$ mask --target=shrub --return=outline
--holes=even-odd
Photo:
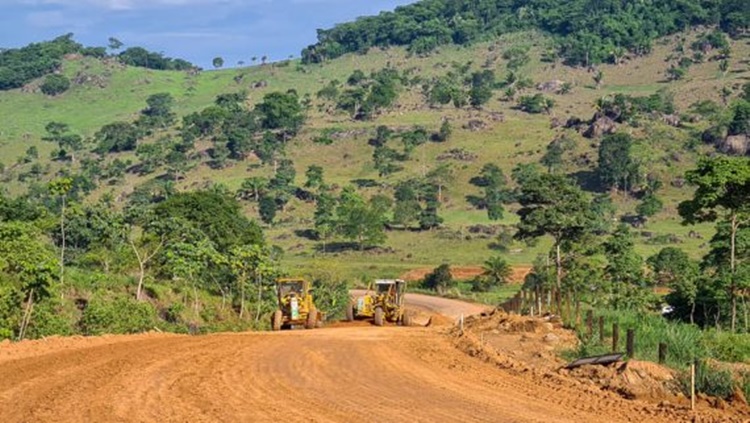
[[[537,114],[550,111],[554,105],[554,101],[551,99],[545,97],[541,94],[537,94],[532,96],[522,96],[518,103],[518,108],[523,111],[533,114]]]
[[[56,96],[63,93],[69,89],[71,84],[69,79],[63,75],[53,74],[47,76],[44,81],[40,87],[41,91],[46,95],[52,96]]]
[[[87,335],[101,335],[106,333],[117,334],[124,334],[144,332],[153,328],[156,322],[156,311],[150,303],[137,302],[132,299],[124,297],[118,297],[113,299],[98,298],[91,301],[85,310],[80,323],[83,333]]]
[[[695,382],[695,388],[696,392],[725,399],[730,397],[733,393],[735,385],[733,379],[732,374],[729,370],[713,368],[705,363],[700,362],[696,367]],[[691,376],[689,371],[682,373],[679,378],[679,382],[682,390],[686,396],[690,396],[691,386]]]

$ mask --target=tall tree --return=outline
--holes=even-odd
[[[731,280],[728,288],[731,305],[731,330],[736,331],[738,289],[739,283],[737,276],[737,234],[741,226],[750,223],[750,160],[742,157],[732,157],[718,156],[713,158],[706,158],[699,161],[697,168],[686,173],[686,180],[697,188],[692,199],[681,202],[678,208],[684,224],[693,224],[697,222],[713,222],[720,219],[729,225],[730,248],[729,252],[730,276]]]
[[[553,248],[555,257],[557,301],[558,311],[561,311],[561,285],[563,274],[563,248],[565,243],[576,241],[595,227],[600,217],[592,210],[590,199],[575,182],[564,176],[555,174],[521,173],[516,173],[516,182],[520,184],[518,198],[521,208],[518,212],[520,220],[515,238],[523,240],[534,239],[546,235],[552,236],[553,242]]]
[[[628,193],[640,179],[638,162],[633,158],[632,151],[633,142],[632,138],[629,134],[621,133],[616,133],[604,137],[599,148],[599,163],[597,171],[600,182],[607,188],[614,188],[623,190]]]
[[[65,251],[66,247],[65,230],[65,221],[66,203],[67,197],[73,186],[73,181],[69,178],[59,178],[49,183],[49,190],[51,194],[60,198],[61,209],[60,210],[60,223],[61,243],[60,262],[59,260],[60,270],[59,280],[61,285],[64,285],[65,261]]]
[[[666,286],[670,287],[673,291],[667,298],[677,298],[680,303],[686,303],[689,307],[689,320],[691,324],[695,321],[695,312],[697,295],[698,289],[697,285],[700,274],[698,263],[693,260],[682,250],[674,247],[665,247],[656,254],[648,258],[647,262],[653,273],[652,277],[657,285]],[[671,304],[677,306],[682,304]]]

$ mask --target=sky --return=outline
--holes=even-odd
[[[18,47],[34,42],[51,39],[57,36],[72,32],[76,40],[88,46],[106,46],[109,37],[115,37],[127,46],[141,46],[168,56],[182,58],[208,69],[214,57],[224,57],[226,67],[235,65],[240,61],[250,64],[252,57],[268,56],[269,60],[281,60],[293,55],[297,58],[302,48],[316,41],[316,28],[330,28],[334,23],[347,22],[359,16],[376,14],[384,10],[393,10],[396,6],[411,3],[415,0],[0,0],[0,48]]]

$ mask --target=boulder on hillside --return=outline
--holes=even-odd
[[[560,80],[555,80],[546,82],[537,85],[537,89],[544,92],[549,92],[556,93],[560,91],[565,82]]]
[[[675,127],[679,127],[681,124],[681,120],[679,116],[675,114],[668,114],[670,115],[665,115],[662,117],[665,123],[671,126]]]
[[[615,121],[608,117],[602,116],[593,121],[587,130],[583,134],[584,137],[592,139],[594,138],[598,138],[604,135],[611,134],[615,132],[617,128]]]
[[[719,141],[716,146],[720,151],[727,154],[738,155],[746,155],[750,150],[750,137],[743,135],[735,135],[726,137],[723,141]]]

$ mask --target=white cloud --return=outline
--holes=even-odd
[[[94,7],[102,9],[118,11],[119,10],[133,10],[162,7],[168,7],[198,5],[234,5],[244,3],[263,3],[268,0],[252,0],[243,2],[239,0],[18,0],[18,2],[29,5],[55,5],[71,7]]]

